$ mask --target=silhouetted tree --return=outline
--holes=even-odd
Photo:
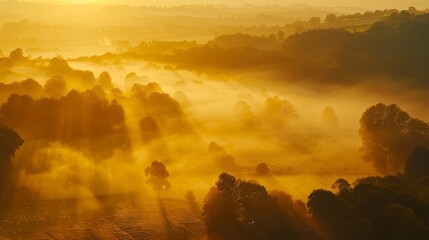
[[[424,185],[426,180],[422,178],[419,182],[415,184],[403,175],[380,177],[372,176],[359,179],[352,186],[344,179],[337,180],[333,185],[336,190],[336,194],[323,190],[316,190],[310,194],[307,205],[310,212],[320,227],[327,233],[328,239],[335,239],[339,240],[348,239],[354,239],[359,240],[363,239],[370,240],[387,239],[385,240],[408,239],[427,239],[428,235],[428,224],[426,220],[429,213],[429,201],[422,198],[426,191]]]
[[[412,209],[406,207],[399,204],[391,204],[385,208],[384,213],[384,217],[386,221],[387,229],[386,235],[385,239],[403,239],[424,240],[429,238],[429,229],[426,222],[419,218]]]
[[[337,179],[332,185],[331,188],[337,191],[338,192],[344,191],[345,190],[349,190],[351,186],[349,182],[347,180],[340,178],[341,179]]]
[[[23,52],[24,51],[20,48],[18,48],[10,52],[9,57],[9,59],[13,62],[15,62],[20,61],[25,59]]]
[[[17,150],[19,149],[24,142],[22,138],[12,129],[0,124],[0,203],[4,203],[7,198],[6,194],[7,194],[10,187],[10,179],[13,166],[12,162],[12,158]]]
[[[344,231],[345,226],[344,224],[350,220],[350,209],[347,203],[337,198],[336,195],[329,191],[323,190],[315,190],[309,195],[307,204],[309,211],[316,219],[326,232],[327,231],[331,238],[336,239],[345,239],[347,232]]]
[[[335,14],[331,13],[332,14],[328,14],[325,18],[325,21],[328,23],[332,23],[336,21],[337,21],[337,16]]]
[[[257,165],[256,169],[256,173],[259,175],[267,175],[271,172],[270,171],[267,164],[265,163],[261,163]]]
[[[428,124],[418,119],[412,118],[404,111],[396,105],[385,105],[381,103],[369,108],[364,112],[360,120],[361,127],[359,131],[362,141],[363,158],[367,161],[372,162],[375,168],[381,173],[396,173],[402,170],[405,164],[405,160],[411,153],[416,146],[420,145],[427,146],[429,143],[429,128]]]
[[[405,167],[404,171],[405,175],[411,179],[416,180],[422,177],[429,175],[429,149],[425,147],[419,146],[414,149],[414,150],[408,158]]]
[[[311,24],[316,25],[321,23],[321,18],[319,17],[311,17],[308,22]]]
[[[170,182],[168,181],[169,173],[166,167],[163,163],[156,161],[155,161],[151,163],[151,166],[147,167],[144,171],[147,178],[147,182],[158,194],[159,195],[161,190],[166,190],[170,188],[171,186]]]
[[[45,82],[44,89],[47,96],[55,98],[59,98],[65,94],[67,90],[67,85],[65,81],[62,76],[57,75],[55,76],[54,76]]]
[[[203,217],[209,239],[238,240],[267,239],[305,239],[304,229],[308,226],[296,224],[295,216],[291,214],[291,209],[285,206],[281,206],[278,202],[276,197],[269,195],[263,186],[238,179],[226,173],[222,173],[219,177],[215,185],[207,195],[203,209]]]

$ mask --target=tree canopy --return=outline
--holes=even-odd
[[[367,109],[362,115],[360,122],[360,128],[359,132],[362,140],[362,144],[363,158],[367,161],[371,162],[380,173],[387,174],[395,174],[403,169],[406,159],[416,147],[420,145],[425,146],[429,145],[429,125],[421,120],[411,117],[408,113],[404,111],[395,104],[387,105],[380,103]]]

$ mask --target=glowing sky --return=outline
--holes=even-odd
[[[404,9],[410,6],[414,6],[418,8],[429,8],[429,0],[376,0],[378,1],[370,0],[179,0],[181,1],[175,0],[26,0],[33,2],[67,3],[93,3],[122,4],[145,5],[170,5],[193,4],[191,3],[202,4],[210,3],[219,4],[242,4],[246,3],[257,4],[276,4],[287,5],[296,3],[313,5],[314,6],[345,6],[365,8],[373,9],[374,8],[382,9],[387,8],[393,8]]]

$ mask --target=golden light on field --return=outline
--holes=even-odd
[[[0,1],[0,239],[103,239],[222,240],[295,239],[299,240],[382,239],[429,239],[429,117],[428,106],[429,46],[429,11],[422,0],[412,7],[407,0],[389,1],[285,1],[168,0],[74,0]]]

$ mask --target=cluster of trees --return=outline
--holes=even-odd
[[[269,50],[275,50],[281,48],[281,43],[284,39],[284,32],[280,31],[276,34],[271,34],[267,36],[266,35],[256,36],[251,35],[247,34],[238,33],[227,35],[223,35],[216,37],[213,41],[209,41],[207,44],[217,46],[224,48],[230,48],[245,47],[250,46],[258,49]]]
[[[338,16],[332,13],[327,15],[326,14],[325,21],[327,23],[342,22],[347,21],[360,20],[364,20],[374,18],[379,18],[388,16],[399,13],[400,11],[396,9],[383,9],[385,10],[380,10],[368,11],[361,13],[358,12],[354,14],[350,14],[346,15],[347,14],[340,15]],[[416,10],[412,12],[414,14],[420,12],[415,9],[416,8],[410,7],[410,10]]]
[[[215,185],[210,191],[207,196],[203,208],[203,217],[206,228],[208,239],[219,240],[236,240],[267,239],[277,240],[284,239],[318,239],[316,230],[307,215],[304,203],[297,201],[293,201],[289,195],[281,192],[276,192],[268,193],[265,187],[258,184],[238,179],[231,175],[224,173],[219,176]]]
[[[429,148],[418,146],[408,158],[406,162],[404,173],[382,177],[371,176],[356,180],[352,185],[344,179],[338,179],[332,186],[332,191],[319,189],[314,191],[309,195],[307,205],[299,201],[294,202],[287,194],[280,192],[268,193],[264,187],[256,183],[244,181],[225,173],[220,175],[215,185],[207,195],[203,209],[203,217],[209,239],[329,239],[339,240],[348,239],[364,240],[389,239],[410,239],[423,240],[429,238]],[[266,172],[266,165],[261,164],[257,167]]]
[[[307,205],[309,211],[322,229],[326,232],[330,239],[428,239],[429,233],[428,215],[429,211],[428,183],[429,171],[429,149],[419,146],[412,153],[406,162],[404,173],[395,176],[377,177],[368,177],[359,179],[352,185],[343,179],[337,180],[333,185],[334,192],[323,190],[315,190],[309,196]]]
[[[29,59],[23,55],[23,50],[20,48],[18,48],[10,52],[9,56],[0,58],[0,69],[8,68],[12,66],[13,66],[13,64],[21,62],[25,62],[29,61]]]
[[[6,83],[0,83],[0,102],[4,102],[10,95],[15,94],[23,95],[27,95],[35,97],[39,97],[43,95],[44,90],[42,85],[41,85],[36,81],[32,79],[28,79],[23,81],[17,82],[13,82],[8,84]],[[47,91],[51,91],[53,90],[49,90]]]
[[[126,129],[124,111],[121,105],[116,100],[110,101],[104,97],[102,89],[96,87],[84,92],[70,91],[67,95],[60,98],[46,98],[34,99],[30,96],[24,95],[12,94],[7,101],[0,106],[0,123],[16,129],[26,140],[42,140],[50,142],[57,141],[73,145],[76,144],[90,147],[94,154],[107,153],[111,153],[113,148],[125,148],[129,147],[129,141]],[[109,139],[109,141],[101,141],[101,139]]]
[[[331,13],[323,15],[315,15],[312,17],[307,17],[308,20],[298,20],[285,25],[277,25],[273,26],[271,25],[241,26],[227,26],[223,27],[219,30],[217,35],[230,35],[239,32],[239,33],[255,35],[261,35],[269,36],[278,32],[282,32],[283,37],[278,40],[284,40],[284,38],[298,33],[302,33],[310,30],[319,29],[336,28],[356,30],[356,28],[366,28],[373,23],[384,20],[390,16],[400,13],[400,11],[396,9],[386,9],[384,10],[367,11],[363,13],[358,12],[353,14],[337,14]],[[421,14],[428,13],[428,10],[419,11],[413,7],[410,7],[407,12],[411,14]]]
[[[33,58],[24,55],[23,50],[19,48],[10,52],[8,56],[0,58],[0,76],[5,77],[5,82],[0,84],[0,102],[13,93],[32,96],[37,98],[42,96],[58,98],[66,93],[68,89],[74,89],[85,90],[96,85],[102,86],[104,90],[110,90],[114,87],[111,76],[108,72],[102,72],[97,78],[91,70],[81,70],[72,68],[67,61],[61,57],[55,57],[50,59],[38,58]],[[33,71],[36,73],[40,73],[38,77],[49,77],[44,86],[37,81],[30,78],[24,81],[18,82],[14,79],[24,76],[30,77],[27,72],[23,73],[15,69],[23,67],[29,71]],[[11,79],[8,84],[8,79]]]
[[[67,61],[59,57],[55,57],[55,58],[50,59],[49,63],[48,68],[52,75],[58,75],[70,77],[79,80],[79,84],[83,86],[89,87],[94,85],[96,82],[96,78],[92,72],[88,70],[84,71],[85,70],[80,70],[74,69],[70,67]]]
[[[210,72],[216,72],[248,68],[254,68],[269,67],[281,72],[306,79],[314,79],[337,84],[348,84],[367,76],[385,75],[397,79],[405,78],[412,79],[418,84],[427,85],[425,79],[428,74],[429,50],[426,44],[429,40],[429,36],[426,30],[429,25],[429,14],[411,14],[407,10],[385,18],[382,22],[374,23],[367,31],[354,33],[341,29],[323,29],[313,30],[288,37],[283,41],[281,50],[266,50],[256,47],[260,46],[260,38],[242,34],[238,34],[219,37],[210,43],[178,52],[174,54],[164,54],[145,56],[151,60],[167,62],[176,64],[180,67]]]
[[[396,105],[385,105],[380,103],[369,108],[362,115],[360,132],[363,144],[364,159],[373,162],[378,172],[392,174],[384,177],[372,176],[359,179],[352,184],[344,179],[339,179],[332,184],[332,191],[320,189],[314,190],[308,197],[307,206],[300,202],[293,202],[286,194],[278,192],[270,193],[262,186],[256,183],[244,181],[225,173],[221,174],[215,185],[207,195],[203,209],[204,221],[209,239],[332,239],[336,240],[351,239],[367,240],[384,239],[429,239],[429,233],[429,124],[411,117]],[[256,169],[257,174],[262,176],[271,173],[266,163],[260,163]],[[329,124],[335,114],[332,108],[327,107],[323,113],[329,117]],[[224,150],[213,143],[210,148]]]
[[[141,84],[134,84],[131,90],[132,92],[132,98],[138,102],[139,106],[138,112],[136,112],[136,116],[141,116],[140,127],[144,139],[148,140],[159,135],[159,131],[163,130],[168,133],[186,133],[190,131],[191,127],[179,103],[172,97],[168,94],[163,92],[160,86],[157,83],[151,82],[145,85]]]
[[[265,99],[262,105],[257,104],[252,106],[245,101],[240,100],[235,103],[233,110],[235,115],[233,128],[237,131],[247,131],[266,129],[274,129],[277,131],[291,126],[299,117],[298,112],[292,103],[277,96],[273,96]]]
[[[397,78],[405,77],[417,79],[419,84],[426,84],[427,68],[429,47],[424,43],[429,40],[429,36],[426,30],[429,25],[429,14],[421,15],[412,15],[405,11],[388,17],[385,22],[374,23],[367,31],[360,33],[351,33],[344,30],[337,30],[331,29],[311,31],[288,38],[283,45],[284,52],[296,56],[301,64],[297,70],[304,73],[303,69],[316,69],[315,75],[306,75],[314,78],[320,73],[329,78],[340,78],[344,81],[350,81],[358,77],[383,74]]]

